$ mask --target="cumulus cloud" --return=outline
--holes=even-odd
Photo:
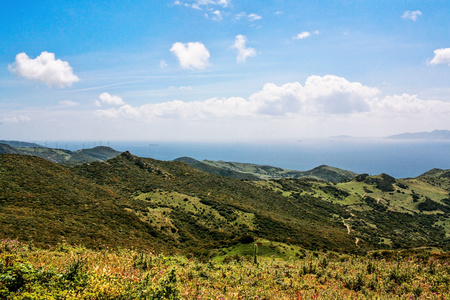
[[[289,115],[318,113],[341,114],[348,114],[356,112],[363,112],[369,109],[368,99],[375,97],[380,92],[378,89],[365,86],[358,82],[350,82],[341,77],[330,75],[324,76],[310,76],[306,81],[304,86],[297,82],[289,83],[279,86],[269,83],[265,85],[261,91],[254,94],[249,98],[250,102],[257,103],[257,112],[268,115]]]
[[[113,105],[116,106],[120,105],[124,105],[125,103],[121,97],[116,95],[112,95],[108,93],[105,92],[99,95],[99,100],[95,101],[97,106],[101,106],[101,104]]]
[[[434,100],[423,100],[419,99],[417,95],[410,95],[405,93],[401,95],[386,96],[385,98],[381,99],[374,99],[371,103],[371,112],[392,113],[400,115],[409,114],[422,114],[426,113],[434,115],[443,114],[450,114],[450,103]]]
[[[237,49],[238,53],[237,57],[237,61],[241,63],[245,63],[247,58],[248,57],[252,57],[256,55],[256,51],[252,48],[246,48],[245,44],[246,42],[246,37],[242,35],[237,35],[235,41],[234,45],[232,47],[236,49]]]
[[[17,54],[15,61],[12,65],[9,66],[9,70],[13,73],[24,78],[43,82],[49,86],[68,87],[74,83],[79,81],[79,79],[73,72],[72,68],[68,62],[59,59],[55,60],[55,53],[43,52],[33,60],[24,53]]]
[[[306,31],[303,32],[298,34],[297,35],[295,38],[296,39],[303,39],[308,37],[311,36],[311,33]]]
[[[177,58],[179,62],[181,67],[185,69],[204,69],[209,66],[209,60],[210,54],[206,47],[202,43],[198,42],[190,42],[185,44],[178,42],[173,44],[172,48],[170,50]]]
[[[262,19],[262,17],[256,14],[252,13],[248,15],[248,17],[249,21],[253,21],[251,22]]]
[[[434,51],[434,56],[429,62],[429,64],[442,64],[449,63],[450,66],[450,48],[442,48]]]
[[[344,78],[332,75],[324,76],[310,76],[303,85],[298,82],[287,83],[280,86],[270,83],[265,84],[261,90],[253,94],[247,100],[241,97],[219,98],[214,98],[203,101],[184,102],[179,100],[159,103],[146,104],[138,107],[123,105],[117,108],[97,110],[96,114],[101,117],[112,118],[137,119],[143,121],[149,121],[157,119],[202,120],[213,120],[243,118],[251,118],[255,119],[284,117],[288,119],[295,118],[306,118],[319,117],[324,118],[353,117],[361,119],[368,117],[374,118],[414,116],[416,118],[425,114],[432,116],[435,120],[439,116],[447,116],[450,112],[450,103],[433,100],[423,100],[414,95],[393,95],[379,98],[380,90],[376,88],[366,86],[358,82],[350,82]]]
[[[407,19],[411,20],[415,22],[417,19],[417,17],[422,15],[421,11],[419,10],[415,10],[417,11],[405,11],[402,16],[403,19]]]

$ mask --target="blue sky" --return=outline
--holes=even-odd
[[[221,0],[123,1],[0,1],[0,139],[43,140],[160,140],[183,141],[238,141],[293,140],[341,135],[364,136],[384,136],[408,131],[415,132],[450,128],[450,3],[446,1],[386,1],[382,0],[302,1],[285,0],[255,1]]]

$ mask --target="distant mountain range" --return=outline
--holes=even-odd
[[[450,140],[450,131],[448,130],[435,130],[431,132],[406,133],[405,133],[389,136],[386,138],[391,139],[398,139],[419,140]]]

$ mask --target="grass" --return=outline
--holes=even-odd
[[[351,256],[330,252],[326,253],[301,250],[301,256],[292,255],[297,249],[287,251],[285,255],[269,255],[272,248],[264,248],[271,243],[263,240],[256,258],[245,256],[245,251],[253,252],[254,242],[241,247],[241,251],[229,252],[231,259],[215,259],[204,262],[182,256],[168,256],[128,249],[92,251],[82,247],[72,247],[63,243],[53,249],[45,250],[36,248],[31,244],[22,244],[15,240],[1,240],[0,245],[0,298],[5,299],[356,299],[448,299],[450,295],[450,275],[449,255],[421,251],[406,253],[391,251],[381,251],[371,252],[364,256]],[[278,249],[290,246],[277,244],[273,246]]]

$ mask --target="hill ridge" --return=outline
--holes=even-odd
[[[268,165],[261,165],[249,163],[229,162],[221,160],[216,161],[204,159],[202,162],[189,157],[184,157],[176,159],[176,161],[182,160],[186,162],[195,168],[206,172],[218,174],[218,168],[224,171],[231,172],[228,176],[230,177],[239,178],[234,176],[237,174],[248,174],[253,176],[258,179],[252,179],[255,180],[267,179],[286,178],[300,178],[307,177],[325,180],[337,183],[344,180],[349,180],[358,175],[357,173],[325,165],[324,164],[316,167],[310,170],[304,171],[285,169]],[[205,165],[208,165],[215,168],[209,171]]]

